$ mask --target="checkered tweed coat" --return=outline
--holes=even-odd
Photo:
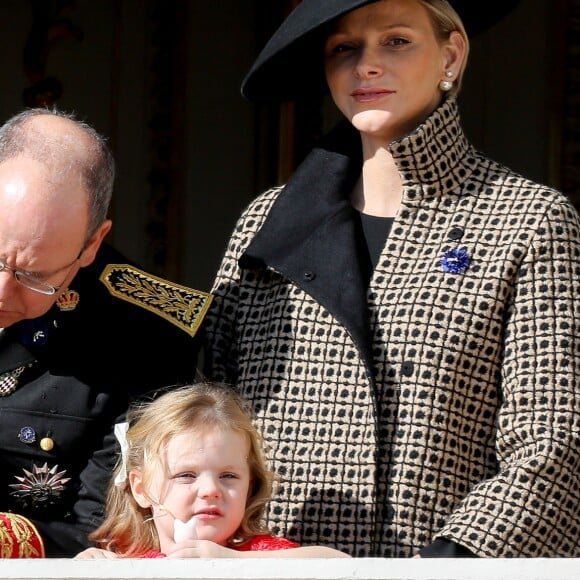
[[[580,278],[580,223],[578,213],[561,193],[526,179],[475,151],[463,134],[455,101],[447,100],[414,133],[390,144],[404,183],[403,201],[368,287],[361,278],[348,193],[360,169],[360,153],[343,148],[338,137],[313,150],[285,187],[269,190],[253,201],[238,221],[215,280],[213,309],[208,318],[208,376],[233,383],[254,405],[257,423],[266,437],[273,468],[281,475],[281,488],[269,507],[268,522],[275,532],[305,544],[328,544],[360,557],[409,557],[440,536],[459,543],[481,557],[517,557],[580,556],[579,524]]]

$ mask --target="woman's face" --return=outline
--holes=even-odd
[[[194,430],[178,435],[169,440],[164,458],[165,472],[157,472],[146,490],[139,472],[130,472],[131,487],[135,498],[142,507],[151,506],[151,499],[155,500],[152,506],[153,516],[158,533],[162,553],[173,544],[174,519],[186,522],[195,517],[196,539],[207,540],[223,544],[236,532],[243,519],[250,486],[251,475],[248,461],[249,443],[244,434],[231,430],[212,429],[202,431]]]
[[[326,41],[324,57],[327,82],[334,101],[340,110],[360,132],[382,141],[389,142],[413,130],[436,108],[442,95],[439,85],[447,70],[451,70],[456,78],[461,63],[463,38],[455,31],[447,43],[439,44],[426,8],[417,0],[379,0],[348,13],[337,21]]]

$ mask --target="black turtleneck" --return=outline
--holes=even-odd
[[[392,217],[382,217],[374,216],[357,211],[354,211],[357,224],[359,253],[361,258],[361,268],[367,287],[374,270],[377,264],[381,253],[389,234],[394,218]]]

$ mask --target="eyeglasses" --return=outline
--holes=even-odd
[[[0,259],[0,272],[7,270],[12,273],[15,280],[22,286],[32,291],[45,295],[53,295],[63,287],[63,284],[56,286],[50,284],[44,280],[33,275],[9,267]],[[51,275],[54,275],[66,269],[71,269],[80,258],[86,247],[84,245],[80,252],[73,262],[53,272]]]

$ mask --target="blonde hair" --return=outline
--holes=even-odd
[[[125,476],[132,470],[141,472],[144,488],[147,488],[157,470],[164,468],[162,459],[167,442],[175,436],[193,428],[230,429],[245,436],[250,446],[247,459],[250,470],[250,486],[243,520],[234,535],[229,539],[228,544],[239,543],[258,534],[269,532],[262,522],[266,505],[272,495],[275,475],[267,468],[262,447],[262,438],[252,423],[252,415],[246,403],[228,385],[203,383],[199,383],[165,391],[154,400],[134,406],[128,413],[129,428],[127,432],[128,447],[126,465],[119,461],[108,489],[106,516],[101,526],[88,536],[99,546],[125,556],[139,555],[149,550],[159,550],[159,538],[149,510],[139,506],[133,496],[127,480],[121,485],[115,485],[114,481],[117,476]]]
[[[456,96],[460,91],[468,60],[470,44],[467,32],[463,23],[459,15],[447,0],[419,0],[422,5],[426,8],[432,22],[435,34],[440,42],[444,42],[448,40],[452,32],[456,31],[462,36],[465,43],[465,53],[464,58],[456,79],[451,90],[448,92],[449,96]]]

